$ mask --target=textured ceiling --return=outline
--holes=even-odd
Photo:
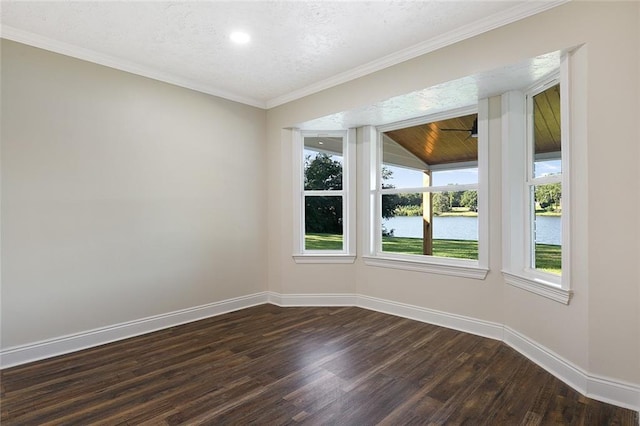
[[[384,125],[463,109],[476,108],[479,99],[496,96],[510,90],[523,89],[559,71],[562,56],[566,51],[555,51],[496,69],[483,72],[422,89],[351,110],[338,112],[301,123],[295,123],[294,127],[307,130],[345,129],[369,125]],[[470,112],[466,111],[459,115],[465,115]]]
[[[564,1],[257,1],[144,2],[132,1],[33,2],[2,0],[2,37],[44,48],[260,107],[272,107],[383,68],[558,5]],[[250,44],[239,46],[229,42],[229,34],[236,30],[247,31],[252,37]]]

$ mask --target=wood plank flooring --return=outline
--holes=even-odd
[[[8,425],[72,424],[85,425],[269,424],[400,425],[419,424],[522,425],[555,424],[580,425],[636,425],[638,413],[585,398],[501,342],[359,308],[280,308],[273,305],[263,305],[87,350],[1,371],[1,424]]]

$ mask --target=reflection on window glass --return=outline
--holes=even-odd
[[[383,252],[387,252],[414,255],[429,255],[441,257],[478,260],[478,233],[477,190],[467,191],[435,192],[392,194],[382,194],[382,224],[381,235]]]
[[[532,211],[533,223],[532,229],[533,235],[533,243],[532,268],[555,274],[561,274],[561,268],[562,230],[561,222],[562,210],[562,192],[560,183],[555,183],[551,184],[539,185],[532,186],[533,212]]]
[[[305,250],[343,250],[343,213],[342,208],[343,196],[305,196]]]
[[[343,142],[342,138],[336,137],[304,137],[304,190],[342,190],[343,184]]]

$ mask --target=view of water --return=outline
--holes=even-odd
[[[433,239],[440,239],[478,240],[478,224],[477,217],[463,217],[459,216],[447,217],[434,216],[433,221]],[[561,245],[561,218],[556,216],[536,216],[536,243]],[[403,237],[422,238],[422,216],[397,216],[382,222],[388,230],[394,229],[394,236]]]

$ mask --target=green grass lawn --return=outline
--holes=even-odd
[[[434,239],[433,244],[433,256],[478,260],[478,245],[476,241],[460,240],[442,240]],[[561,247],[556,245],[536,244],[536,264],[538,269],[557,274],[561,274]],[[394,237],[383,237],[383,251],[387,252],[422,255],[422,239],[418,238]],[[305,238],[305,249],[310,250],[342,250],[342,235],[326,234],[307,234]]]
[[[343,250],[343,236],[336,234],[305,234],[305,250]]]
[[[561,246],[557,245],[536,244],[536,268],[551,273],[561,274]]]
[[[477,260],[478,256],[477,241],[449,240],[441,240],[433,239],[433,256],[448,257]],[[383,251],[388,252],[423,255],[423,240],[420,238],[394,237],[383,237]]]

